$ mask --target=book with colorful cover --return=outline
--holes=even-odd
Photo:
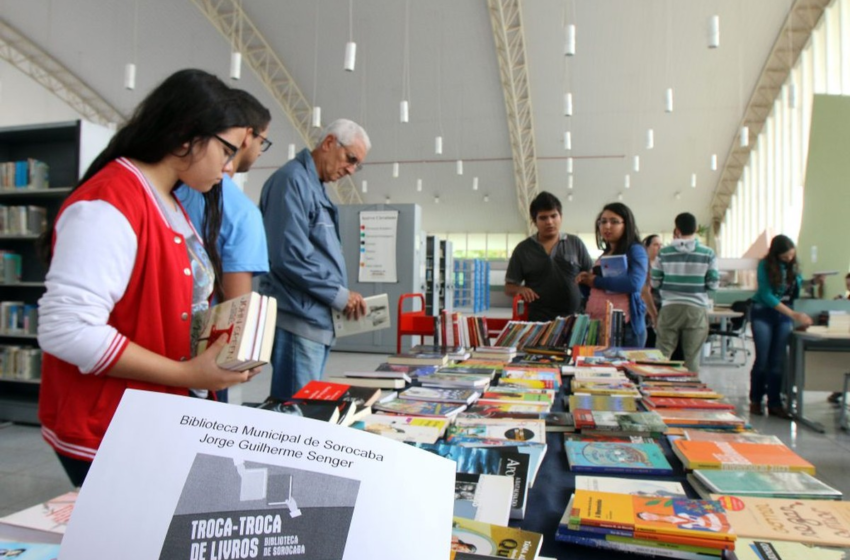
[[[567,397],[568,410],[584,409],[602,411],[614,411],[635,412],[638,410],[637,403],[637,399],[633,397],[612,395],[571,394]]]
[[[456,473],[455,490],[454,516],[486,523],[507,526],[509,522],[514,484],[513,477],[507,476],[472,473]]]
[[[516,404],[535,405],[547,409],[551,407],[553,403],[552,397],[548,394],[543,393],[517,392],[501,392],[487,391],[477,400],[481,404],[487,403],[504,404],[508,404],[512,403]]]
[[[375,410],[395,414],[415,416],[451,418],[464,410],[467,406],[462,404],[422,401],[397,398],[387,402],[377,402],[371,407]]]
[[[732,496],[723,496],[718,499],[726,511],[729,519],[739,536],[762,541],[790,541],[845,548],[850,547],[850,502],[829,500],[804,500]]]
[[[643,496],[659,496],[685,498],[689,497],[680,483],[671,481],[630,478],[607,477],[576,475],[575,480],[575,489],[602,492]]]
[[[592,434],[566,433],[564,436],[564,442],[583,442],[587,443],[594,442],[625,443],[650,443],[657,444],[655,438],[646,436],[632,435],[606,435],[598,433]]]
[[[462,413],[463,416],[473,418],[520,418],[537,419],[548,413],[538,405],[518,404],[507,403],[503,404],[477,402]]]
[[[391,355],[387,356],[387,363],[394,365],[432,365],[443,366],[447,364],[448,360],[447,354],[435,352],[426,352],[416,353],[411,352]]]
[[[736,543],[735,554],[737,560],[845,560],[845,551],[816,547],[802,543],[794,542],[756,540],[747,538],[739,538]]]
[[[439,442],[435,444],[414,444],[419,448],[456,462],[456,473],[474,473],[510,476],[514,478],[511,507],[511,519],[523,519],[525,514],[528,489],[530,485],[530,455],[519,452],[515,447],[465,447]]]
[[[803,472],[768,472],[746,471],[695,469],[692,474],[711,492],[717,494],[796,499],[826,499],[841,500],[842,492]]]
[[[511,388],[522,391],[527,389],[546,390],[557,390],[559,386],[557,383],[551,380],[519,378],[508,378],[503,375],[499,378],[498,387]]]
[[[736,409],[734,405],[727,403],[709,399],[680,398],[672,397],[653,397],[645,396],[642,400],[643,404],[651,409],[662,408],[689,409],[733,410]]]
[[[680,366],[673,366],[654,364],[642,364],[634,363],[626,366],[626,370],[635,377],[652,379],[653,378],[676,377],[691,377],[698,378],[698,374],[694,372],[690,372],[687,368]]]
[[[541,420],[490,419],[464,418],[459,416],[453,425],[448,428],[446,439],[448,443],[468,442],[469,439],[496,439],[510,441],[515,445],[529,442],[546,443],[546,435],[545,422]]]
[[[448,425],[448,420],[441,418],[431,418],[408,416],[401,416],[385,414],[372,414],[352,424],[353,428],[362,430],[400,441],[415,443],[434,443],[443,436]]]
[[[478,556],[523,560],[533,560],[538,557],[543,540],[543,535],[513,527],[506,527],[479,522],[459,517],[454,517],[452,527],[452,550],[458,552],[473,552]]]
[[[604,368],[577,368],[572,374],[573,379],[583,381],[606,382],[612,381],[617,382],[629,381],[627,377],[620,371],[597,371]]]
[[[668,536],[696,540],[692,544],[701,544],[709,546],[729,547],[721,541],[735,541],[736,535],[724,508],[718,501],[619,494],[581,490],[574,493],[569,521],[572,527],[594,527],[631,532],[633,537],[654,538],[657,534],[662,541]]]
[[[612,432],[631,435],[660,435],[666,432],[667,426],[659,415],[652,411],[644,412],[606,411],[594,410],[591,412],[595,426],[594,430],[605,433]]]
[[[440,373],[439,371],[421,380],[422,387],[464,388],[476,389],[480,390],[487,387],[491,380],[490,376],[483,376],[467,374]]]
[[[464,362],[460,364],[448,365],[439,368],[435,373],[436,374],[474,375],[475,376],[485,376],[493,379],[495,375],[501,369],[494,367],[484,367],[479,365],[473,366]]]
[[[565,449],[571,471],[578,472],[605,473],[623,473],[657,475],[669,475],[673,473],[672,467],[657,444],[653,443],[641,443],[583,442],[565,441]]]
[[[702,399],[721,399],[724,395],[718,393],[711,389],[707,388],[681,386],[653,387],[642,385],[639,390],[644,396],[652,398],[657,397],[685,398]]]
[[[738,470],[750,470],[772,472],[805,472],[814,476],[816,468],[785,445],[741,443],[727,442],[693,441],[680,439],[672,443],[672,449],[682,462],[686,470],[707,469]]]
[[[627,381],[616,382],[618,381],[602,382],[583,381],[574,379],[571,382],[571,389],[573,394],[583,393],[587,394],[608,395],[621,395],[639,398],[641,395],[635,385]]]
[[[481,393],[473,390],[463,389],[454,389],[423,387],[410,387],[399,394],[399,399],[437,402],[469,404],[476,400]]]

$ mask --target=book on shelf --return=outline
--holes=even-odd
[[[5,538],[12,538],[24,542],[30,541],[54,544],[60,544],[75,507],[79,491],[75,490],[0,518],[0,533]]]
[[[57,560],[59,556],[60,546],[57,544],[50,544],[23,542],[17,542],[0,540],[0,558],[13,558],[17,560]]]
[[[509,523],[514,482],[513,477],[507,476],[472,473],[456,473],[455,488],[454,516],[490,524],[505,526]]]
[[[671,475],[673,470],[660,447],[654,443],[585,442],[565,441],[565,449],[570,470],[576,472],[637,474],[654,475]]]
[[[210,345],[222,336],[227,336],[227,344],[220,352],[216,361],[221,368],[237,371],[243,371],[267,364],[271,357],[277,314],[276,298],[261,295],[256,292],[252,292],[220,303],[207,310],[198,340],[195,354],[199,355]]]
[[[88,474],[62,544],[61,560],[87,560],[93,557],[128,560],[193,558],[204,548],[209,558],[250,557],[249,549],[273,542],[314,557],[331,558],[365,557],[428,560],[445,557],[449,548],[455,472],[452,464],[413,447],[345,427],[199,399],[127,389],[122,398]],[[355,527],[381,526],[380,540]],[[410,504],[416,504],[417,522],[410,524]]]
[[[781,541],[777,540],[769,541],[744,538],[739,538],[736,543],[735,555],[737,560],[845,560],[845,551],[812,546],[805,543]]]
[[[725,470],[712,470],[696,469],[691,473],[710,493],[741,496],[766,497],[796,499],[823,499],[838,500],[842,499],[842,492],[824,483],[807,473],[803,472],[768,472]]]
[[[439,442],[433,445],[417,444],[416,447],[454,461],[457,473],[473,473],[509,476],[514,478],[511,507],[511,519],[523,519],[525,514],[528,490],[530,483],[530,464],[531,458],[528,454],[522,453],[511,447],[465,447]]]
[[[443,366],[448,363],[448,355],[440,352],[421,352],[417,353],[409,352],[407,353],[395,354],[387,356],[387,363],[393,365],[406,365],[423,366],[432,365]]]
[[[513,527],[507,527],[475,521],[459,517],[455,517],[452,524],[452,550],[456,553],[455,560],[463,560],[458,554],[473,551],[474,557],[515,559],[520,560],[534,560],[538,557],[543,541],[543,535]]]
[[[671,481],[630,478],[607,477],[576,475],[575,480],[575,489],[591,491],[642,496],[657,496],[687,498],[687,494],[680,483]]]
[[[367,307],[367,311],[356,319],[347,317],[343,311],[333,310],[333,321],[334,335],[338,338],[389,328],[391,324],[390,317],[390,308],[387,294],[384,293],[363,298]]]
[[[686,470],[707,469],[740,470],[749,470],[771,472],[803,472],[814,475],[816,468],[785,445],[702,441],[680,440],[672,442],[672,449],[682,462]]]
[[[726,510],[729,519],[739,536],[762,541],[789,541],[844,548],[850,547],[850,502],[830,500],[813,500],[728,496],[721,496],[718,500]]]

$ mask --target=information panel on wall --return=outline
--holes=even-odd
[[[394,283],[398,281],[397,273],[396,245],[398,221],[398,211],[361,211],[359,215],[359,267],[358,282],[387,282]]]

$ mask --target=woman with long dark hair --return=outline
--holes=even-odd
[[[634,217],[630,209],[624,204],[618,202],[605,205],[596,220],[596,232],[597,246],[603,250],[603,256],[625,255],[627,264],[626,274],[607,278],[601,274],[600,261],[596,262],[593,271],[580,273],[576,281],[590,291],[586,307],[586,311],[592,319],[602,319],[607,313],[607,303],[611,302],[615,308],[624,310],[627,327],[624,334],[624,347],[643,348],[646,340],[646,326],[645,321],[646,307],[641,296],[642,290],[647,278],[648,266],[647,254],[641,241]]]
[[[757,293],[752,297],[751,324],[755,348],[755,361],[751,370],[750,413],[756,415],[764,414],[763,401],[766,395],[768,413],[779,418],[790,418],[789,414],[782,405],[781,396],[783,366],[789,337],[795,322],[807,327],[814,321],[807,315],[793,310],[793,302],[799,295],[802,278],[799,272],[795,246],[792,240],[783,234],[773,237],[767,256],[758,263],[757,278]]]
[[[39,303],[39,342],[44,351],[39,408],[43,436],[55,451],[74,485],[81,485],[121,398],[127,388],[204,397],[208,392],[246,381],[257,371],[239,373],[219,368],[215,360],[224,343],[223,338],[193,358],[193,340],[213,289],[215,246],[206,248],[171,192],[182,183],[204,193],[221,181],[245,135],[244,118],[229,89],[219,78],[199,70],[182,70],[170,76],[144,99],[130,119],[112,138],[61,207],[45,238],[50,265],[46,278],[47,291]]]

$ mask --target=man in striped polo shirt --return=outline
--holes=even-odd
[[[662,306],[659,314],[657,328],[657,348],[669,358],[681,340],[686,366],[690,371],[698,372],[700,352],[708,334],[709,326],[707,316],[709,305],[708,291],[718,288],[719,277],[714,250],[703,245],[696,239],[697,221],[691,213],[681,213],[675,219],[674,239],[671,244],[661,249],[651,268],[651,286],[660,290]]]

